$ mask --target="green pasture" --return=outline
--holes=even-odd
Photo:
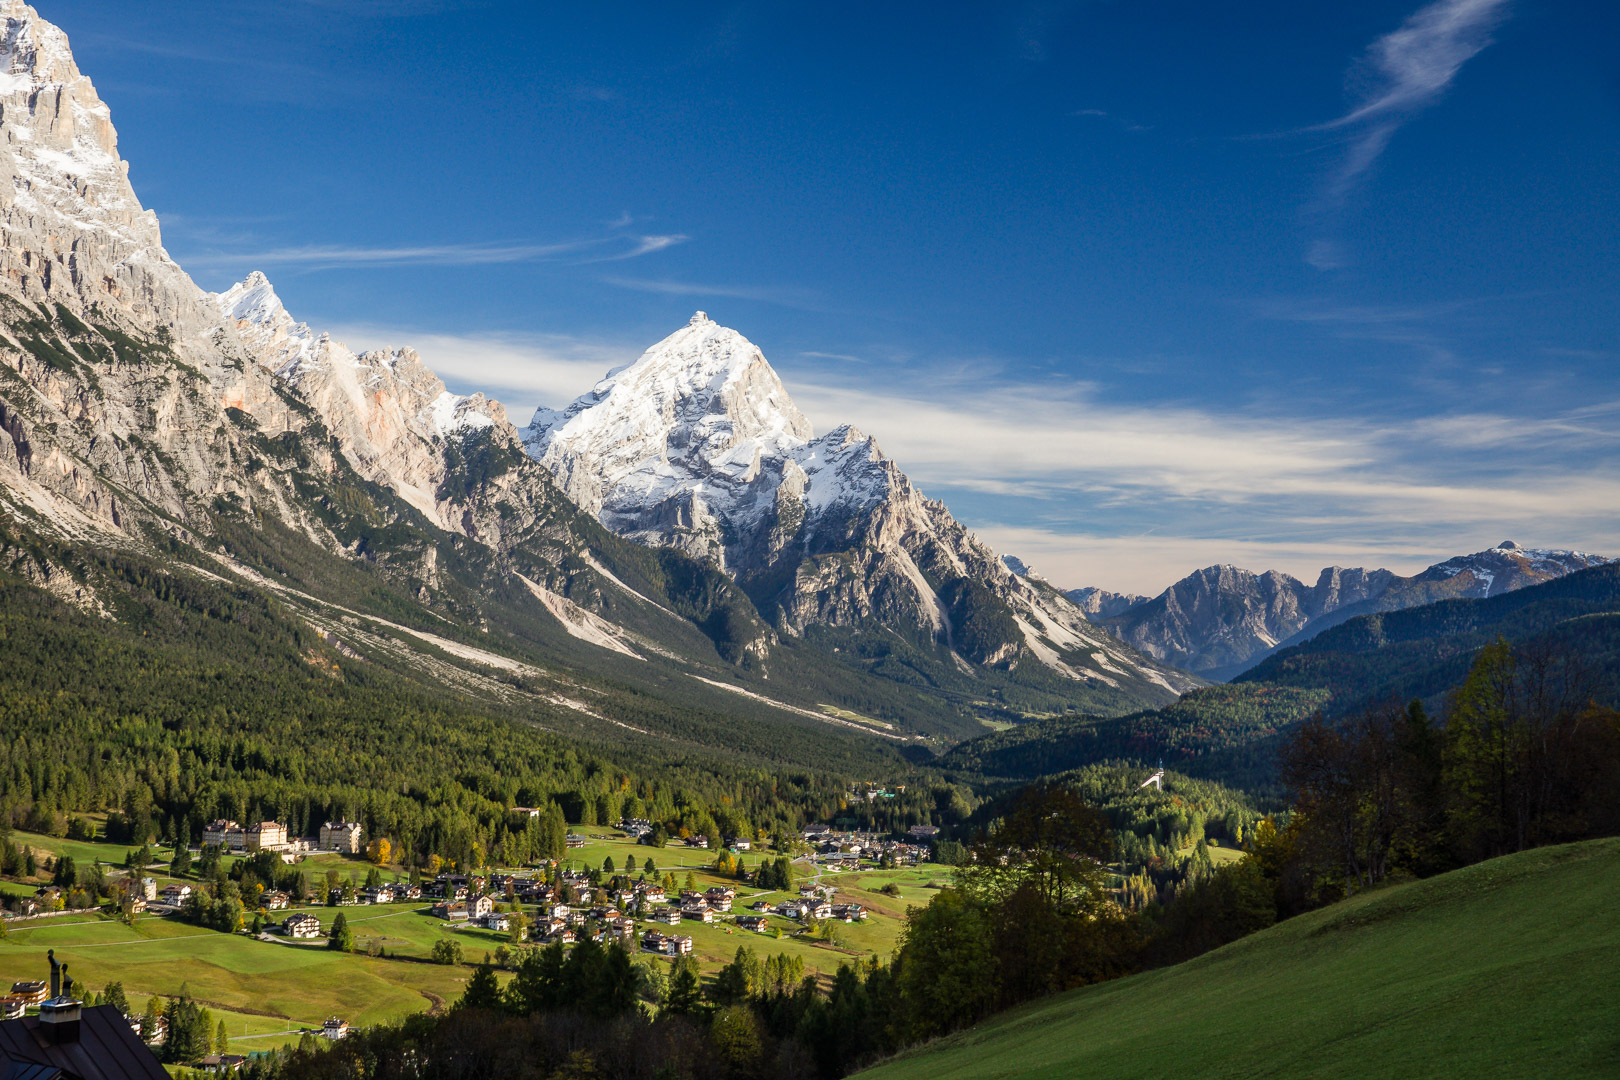
[[[119,980],[136,1008],[151,996],[172,997],[185,991],[227,1020],[228,1031],[247,1049],[265,1049],[298,1039],[297,1028],[318,1027],[328,1015],[340,1015],[356,1025],[374,1024],[455,1000],[476,963],[508,941],[508,934],[446,924],[428,914],[432,901],[338,908],[308,905],[269,914],[278,923],[295,910],[320,918],[323,937],[293,942],[272,933],[271,940],[221,933],[148,913],[131,926],[96,912],[10,922],[10,935],[0,943],[0,981],[44,977],[47,948],[69,963],[74,977],[95,991]],[[676,932],[690,936],[702,968],[712,971],[729,962],[745,943],[761,955],[799,955],[810,972],[830,977],[839,965],[874,954],[887,957],[897,943],[907,907],[926,904],[935,892],[926,885],[947,879],[948,867],[927,866],[914,869],[823,874],[822,882],[837,887],[837,901],[862,903],[872,913],[864,924],[833,923],[832,941],[807,940],[797,922],[767,915],[783,937],[741,931],[726,917],[712,925],[684,921]],[[626,856],[634,855],[639,868],[647,857],[682,881],[691,871],[700,890],[721,882],[739,889],[731,916],[753,913],[746,906],[762,898],[774,904],[798,893],[760,891],[710,873],[715,851],[636,845],[616,830],[586,826],[575,830],[591,838],[586,848],[568,851],[570,864],[599,866],[610,855],[621,870]],[[18,833],[36,850],[121,863],[125,849]],[[322,852],[301,862],[317,879],[329,868],[360,881],[369,867],[363,860]],[[326,948],[325,934],[340,910],[354,933],[355,953],[342,955]],[[436,942],[447,938],[461,943],[465,965],[452,968],[429,961]],[[800,884],[816,876],[807,862],[794,865]],[[877,891],[890,880],[900,886],[900,897],[887,896]],[[3,882],[0,886],[26,893],[34,886]],[[747,853],[749,864],[774,855]]]
[[[1082,989],[1029,1005],[863,1072],[873,1080],[1078,1080],[1195,1075],[1204,1080],[1227,1078],[1582,1078],[1620,1075],[1620,1037],[1615,1020],[1620,981],[1620,838],[1518,853],[1424,881],[1390,886],[1293,919],[1184,964]]]
[[[184,991],[213,1008],[264,1018],[266,1030],[319,1025],[328,1015],[339,1015],[359,1024],[376,1023],[419,1011],[457,997],[472,969],[433,964],[424,959],[434,937],[442,931],[424,915],[401,911],[395,919],[378,909],[345,909],[346,915],[370,914],[356,918],[356,941],[363,947],[369,934],[384,931],[400,943],[387,945],[388,958],[332,952],[321,938],[309,942],[267,941],[194,927],[170,918],[145,917],[130,926],[109,918],[41,920],[15,928],[0,945],[0,981],[43,977],[48,970],[45,951],[53,948],[76,980],[98,991],[111,981],[122,981],[132,1004],[155,994],[170,998]],[[481,959],[483,949],[463,940],[470,959]]]

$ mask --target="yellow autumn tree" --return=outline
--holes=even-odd
[[[380,866],[386,865],[390,862],[392,851],[391,842],[386,838],[376,838],[368,846],[367,851],[368,859],[374,864]]]

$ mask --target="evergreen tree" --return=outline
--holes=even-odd
[[[353,934],[344,913],[340,911],[336,916],[331,926],[329,934],[329,949],[345,952],[352,952],[354,943]]]
[[[78,883],[75,862],[71,856],[65,854],[57,857],[54,867],[52,881],[54,885],[63,888],[69,888],[74,886]]]
[[[470,979],[459,1003],[460,1007],[494,1010],[500,1008],[502,1003],[501,992],[492,967],[487,963],[478,966]]]
[[[665,1015],[695,1015],[701,1010],[701,993],[696,961],[688,955],[676,958],[670,978],[669,989],[663,1009]]]

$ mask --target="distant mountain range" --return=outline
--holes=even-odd
[[[1383,570],[1324,568],[1312,586],[1277,570],[1258,574],[1229,565],[1209,567],[1191,574],[1153,598],[1131,597],[1089,587],[1066,594],[1091,618],[1146,655],[1217,681],[1232,678],[1277,650],[1305,640],[1356,615],[1405,609],[1443,599],[1492,597],[1610,562],[1609,558],[1570,550],[1525,549],[1508,539],[1492,549],[1448,559],[1408,578]]]
[[[1190,692],[1171,705],[1124,717],[1070,715],[1038,720],[957,744],[938,763],[943,769],[1004,780],[1029,780],[1055,772],[1115,761],[1131,761],[1147,771],[1159,765],[1280,800],[1285,797],[1278,778],[1278,750],[1297,724],[1319,713],[1334,721],[1389,702],[1426,701],[1432,716],[1444,715],[1446,695],[1465,680],[1482,647],[1502,638],[1523,656],[1557,658],[1550,673],[1562,692],[1609,707],[1620,702],[1620,562],[1608,562],[1508,591],[1446,599],[1400,609],[1353,615],[1298,644],[1278,650],[1231,682]],[[1449,570],[1467,559],[1439,564]]]

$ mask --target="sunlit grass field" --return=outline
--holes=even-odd
[[[1288,921],[1187,963],[1067,993],[1026,1006],[861,1074],[874,1080],[1026,1080],[1192,1076],[1203,1078],[1582,1078],[1620,1075],[1620,963],[1620,838],[1523,852],[1420,882],[1391,886]]]
[[[361,1027],[450,1003],[461,993],[474,965],[509,941],[507,934],[443,923],[429,914],[430,900],[375,906],[293,908],[317,915],[325,933],[340,909],[354,932],[356,951],[347,955],[326,948],[326,939],[260,941],[246,934],[228,935],[148,913],[131,926],[96,912],[10,922],[11,932],[0,944],[0,982],[45,977],[47,949],[54,949],[82,985],[97,992],[113,981],[122,982],[133,1008],[140,1009],[149,997],[188,994],[224,1018],[240,1050],[265,1049],[298,1039],[297,1028],[318,1027],[328,1015],[338,1015]],[[684,921],[677,932],[694,938],[693,954],[708,971],[729,962],[744,944],[762,955],[786,954],[801,957],[808,972],[830,978],[840,965],[874,955],[886,957],[896,948],[907,907],[926,905],[950,869],[929,865],[905,870],[826,873],[820,880],[837,888],[839,901],[861,903],[872,913],[864,923],[833,923],[831,940],[806,941],[795,922],[770,914],[771,926],[783,934],[742,932],[725,919],[712,925]],[[651,855],[660,874],[673,871],[680,886],[690,872],[699,889],[723,882],[739,889],[732,916],[752,913],[747,905],[762,899],[773,903],[798,893],[761,891],[711,873],[715,852],[676,846],[654,850],[610,829],[586,826],[574,831],[589,838],[588,846],[567,851],[568,865],[600,867],[609,856],[621,872],[631,856],[640,869]],[[13,840],[42,853],[121,865],[126,848],[17,833]],[[371,867],[357,858],[322,852],[303,861],[318,884],[328,868],[361,882]],[[447,938],[461,943],[464,964],[450,967],[430,961],[435,943]],[[803,861],[794,865],[798,883],[813,879],[816,870]],[[33,885],[7,883],[16,894],[32,893]],[[889,881],[898,885],[899,897],[878,892]],[[767,853],[746,853],[744,859],[751,868]],[[407,876],[385,867],[385,881]],[[668,961],[644,955],[641,962],[667,965]],[[162,848],[158,855],[166,866],[173,852]],[[277,923],[291,910],[270,913]],[[161,884],[170,880],[165,873],[153,872]]]

